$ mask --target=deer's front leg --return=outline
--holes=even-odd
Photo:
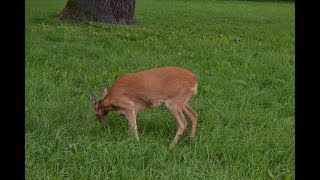
[[[136,117],[136,112],[133,110],[129,110],[131,111],[127,111],[125,114],[128,120],[128,130],[130,134],[134,134],[138,142],[139,140],[139,138],[137,130]]]
[[[134,134],[138,142],[139,140],[139,138],[137,130],[136,118],[136,114],[137,114],[135,110],[134,103],[129,99],[125,97],[123,97],[115,103],[115,102],[112,103],[115,108],[116,106],[116,111],[117,109],[118,113],[125,115],[128,120],[128,128],[129,134]]]

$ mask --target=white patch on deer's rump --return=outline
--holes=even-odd
[[[197,93],[198,86],[196,85],[195,87],[191,88],[191,91],[195,92],[192,94],[196,95]]]

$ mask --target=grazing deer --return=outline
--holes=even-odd
[[[194,139],[195,137],[197,122],[197,113],[192,109],[188,103],[190,97],[196,94],[198,85],[198,81],[196,75],[180,67],[166,67],[162,68],[157,68],[131,74],[127,74],[123,75],[117,79],[108,92],[106,88],[103,90],[102,99],[97,101],[94,95],[91,93],[90,99],[95,109],[96,116],[102,125],[105,126],[107,121],[107,116],[110,111],[115,111],[126,116],[128,120],[128,125],[129,133],[134,134],[139,142],[139,138],[137,130],[136,117],[137,113],[142,111],[147,108],[156,107],[165,104],[175,119],[178,127],[176,134],[169,148],[174,148],[185,129],[187,124],[183,112],[187,115],[191,121],[192,125],[191,138]]]

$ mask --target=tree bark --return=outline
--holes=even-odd
[[[60,12],[59,17],[61,19],[71,19],[82,22],[91,21],[95,21],[107,23],[118,24],[130,24],[133,22],[134,18],[135,4],[135,0],[68,0],[68,1],[64,9]]]

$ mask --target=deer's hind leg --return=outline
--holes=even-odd
[[[188,103],[186,103],[186,105],[182,108],[183,112],[187,115],[190,120],[192,124],[191,139],[193,140],[195,137],[196,130],[197,124],[197,120],[198,116],[196,112],[192,109]]]
[[[181,135],[182,135],[187,125],[187,121],[186,121],[182,112],[182,109],[180,105],[175,103],[170,102],[166,102],[166,105],[169,110],[175,119],[178,127],[176,134],[170,146],[171,149],[174,148],[177,144]]]

